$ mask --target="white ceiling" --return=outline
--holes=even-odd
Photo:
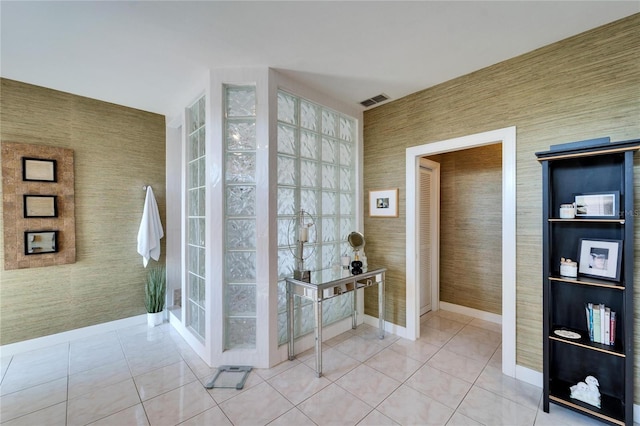
[[[0,1],[1,28],[0,70],[3,77],[162,114],[171,119],[197,94],[208,68],[269,67],[277,69],[300,82],[325,93],[345,103],[354,105],[367,98],[384,93],[395,99],[632,14],[640,12],[640,2],[636,1],[387,1],[292,1],[288,2],[202,1],[114,1],[100,2],[68,1]]]

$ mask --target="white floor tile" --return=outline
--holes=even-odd
[[[317,377],[314,369],[309,367],[304,364],[300,364],[268,380],[268,383],[294,405],[298,404],[327,386],[331,383],[326,377]]]
[[[454,412],[454,410],[405,385],[401,385],[393,394],[380,404],[377,408],[381,413],[402,425],[434,425],[439,424],[444,425],[451,417]]]
[[[266,382],[253,387],[245,392],[222,403],[219,406],[225,414],[234,425],[265,425],[291,410],[295,406],[286,399]]]
[[[443,404],[453,409],[457,408],[470,389],[472,384],[430,366],[425,365],[406,381],[406,385]]]
[[[318,425],[355,425],[373,410],[373,408],[337,385],[333,383],[298,406],[301,411]]]
[[[2,426],[33,426],[37,425],[58,426],[66,426],[66,402],[62,402],[51,406],[5,422],[3,416],[2,421]]]
[[[377,406],[400,386],[401,382],[394,379],[364,364],[362,364],[338,380],[336,384],[348,391],[369,405],[373,407]]]
[[[111,415],[140,403],[139,397],[132,379],[126,379],[125,381],[106,386],[99,386],[84,395],[68,400],[67,419],[67,426],[84,425]]]
[[[67,377],[30,387],[8,394],[2,396],[0,406],[0,418],[3,423],[7,421],[57,404],[67,400]]]
[[[533,426],[536,416],[536,410],[520,405],[510,400],[478,387],[474,385],[460,405],[458,412],[474,420],[483,424],[518,426]]]
[[[175,425],[200,414],[216,406],[217,405],[201,384],[200,382],[196,381],[160,395],[152,399],[142,402],[151,426],[160,425]]]

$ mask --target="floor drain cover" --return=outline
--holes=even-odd
[[[234,388],[238,390],[242,389],[252,368],[251,366],[236,366],[224,365],[219,367],[218,366],[218,371],[211,381],[204,387],[208,389],[217,388]]]

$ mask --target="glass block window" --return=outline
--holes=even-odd
[[[187,240],[186,321],[187,327],[197,336],[204,340],[206,331],[205,322],[205,299],[206,291],[205,280],[206,276],[205,267],[206,250],[205,241],[206,230],[205,209],[206,188],[205,183],[206,170],[205,153],[205,97],[202,97],[187,109],[187,121],[188,137],[186,164],[187,170]]]
[[[351,252],[345,240],[355,225],[355,162],[357,121],[352,118],[286,92],[278,91],[277,171],[278,177],[277,210],[278,220],[278,313],[279,343],[283,345],[288,339],[286,328],[286,287],[284,278],[292,275],[296,263],[291,249],[295,244],[294,223],[297,212],[303,209],[313,217],[315,224],[310,233],[310,243],[305,245],[310,257],[305,260],[305,268],[311,270],[330,268],[339,265],[341,254]],[[328,324],[351,315],[352,293],[332,299],[323,304],[323,323]],[[296,301],[296,336],[305,334],[313,330],[313,311],[311,303]]]
[[[225,167],[225,249],[224,272],[225,322],[224,326],[225,342],[225,350],[237,348],[255,348],[256,342],[256,173],[256,93],[255,86],[246,86],[226,85],[224,91]]]

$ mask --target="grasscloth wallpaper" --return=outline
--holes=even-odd
[[[501,314],[502,293],[501,276],[502,260],[500,255],[502,242],[502,144],[485,146],[426,157],[440,164],[440,300],[451,303],[496,314]]]
[[[142,186],[147,183],[153,185],[163,223],[165,218],[165,120],[162,116],[2,78],[0,92],[0,140],[69,149],[74,151],[75,173],[75,203],[76,263],[35,268],[1,271],[0,300],[0,344],[7,344],[145,313],[143,300],[145,271],[137,251],[137,236],[145,195]],[[0,246],[0,264],[4,264],[5,246],[4,237]],[[162,239],[162,253],[166,252]]]
[[[592,30],[367,111],[364,116],[364,193],[376,188],[400,187],[400,217],[396,219],[369,218],[365,201],[365,232],[368,260],[389,267],[387,290],[386,319],[400,325],[405,325],[405,221],[406,215],[405,182],[405,150],[409,147],[511,126],[517,127],[517,206],[516,359],[517,364],[542,372],[541,181],[541,170],[534,153],[548,149],[553,144],[610,136],[613,142],[640,137],[640,13]],[[640,401],[640,290],[635,295],[635,403]],[[640,154],[635,154],[636,203],[640,198]],[[640,287],[640,256],[636,256],[634,282]],[[640,221],[635,222],[636,251],[640,254]],[[366,302],[368,311],[376,312],[369,293]]]

